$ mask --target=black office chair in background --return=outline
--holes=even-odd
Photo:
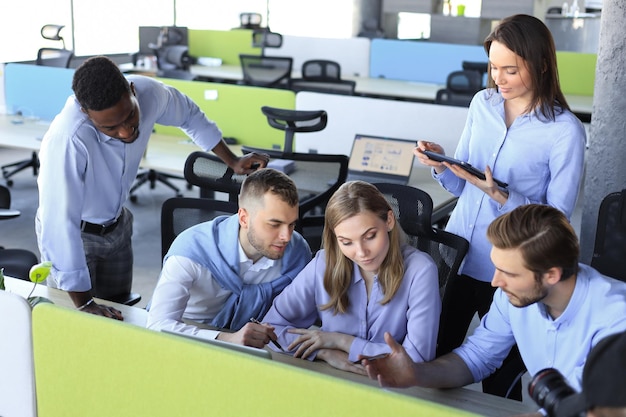
[[[485,82],[486,80],[485,74],[489,73],[488,72],[488,68],[489,64],[488,62],[468,61],[462,61],[462,69],[466,71],[475,71],[479,73],[482,81],[481,84],[483,88],[487,86]]]
[[[243,84],[255,86],[270,87],[289,88],[293,64],[293,60],[291,57],[269,56],[265,55],[265,48],[280,48],[283,42],[283,38],[281,34],[269,30],[269,28],[260,28],[254,30],[252,34],[252,46],[257,47],[261,49],[261,55],[243,54],[239,55],[243,76]]]
[[[166,45],[153,50],[157,60],[157,71],[156,75],[160,77],[187,80],[192,81],[198,78],[188,70],[193,60],[189,55],[187,45]]]
[[[446,87],[438,91],[435,99],[435,103],[462,107],[468,107],[474,95],[482,89],[482,76],[478,71],[472,70],[461,70],[450,73],[447,78]]]
[[[424,191],[418,188],[407,185],[384,183],[374,183],[389,202],[399,223],[406,235],[409,244],[429,254],[434,260],[438,270],[440,294],[443,297],[447,283],[457,275],[460,266],[469,248],[469,242],[462,237],[438,228],[432,228],[433,220],[432,216],[433,208],[432,198]]]
[[[262,55],[239,54],[243,77],[243,84],[254,86],[269,87],[274,87],[288,89],[290,84],[293,63],[293,59],[290,57],[266,56]]]
[[[328,116],[325,110],[301,111],[264,106],[260,109],[266,117],[270,126],[285,132],[283,151],[255,148],[247,146],[242,147],[242,153],[255,152],[263,152],[270,155],[270,166],[276,161],[293,163],[293,168],[287,172],[295,183],[299,193],[299,218],[296,228],[308,242],[314,253],[321,247],[321,237],[323,228],[325,206],[332,195],[347,179],[349,158],[345,155],[334,154],[302,153],[294,152],[293,142],[295,133],[302,133],[320,131],[326,127]]]
[[[251,12],[242,12],[239,16],[240,20],[240,24],[239,29],[261,29],[262,17],[261,13]]]
[[[326,93],[353,95],[356,86],[356,82],[352,80],[345,80],[341,79],[341,73],[340,64],[330,60],[316,59],[314,60],[308,60],[303,63],[301,71],[303,77],[299,78],[292,78],[290,82],[290,89],[297,91],[310,91]]]
[[[29,272],[31,267],[39,262],[37,255],[29,250],[21,249],[7,249],[0,246],[0,268],[4,269],[4,275],[29,281]],[[19,210],[11,210],[11,196],[10,191],[7,187],[0,185],[0,220],[5,220],[20,216]]]
[[[49,24],[41,27],[41,35],[45,40],[61,41],[63,46],[62,48],[43,47],[38,50],[36,61],[36,65],[57,67],[64,68],[69,68],[72,59],[74,55],[73,51],[66,49],[64,39],[60,35],[60,31],[66,26]],[[37,152],[33,151],[29,159],[22,160],[1,166],[3,176],[8,186],[12,186],[14,181],[9,178],[25,169],[32,168],[34,177],[38,175],[39,166],[40,166]]]
[[[61,41],[63,46],[62,48],[43,47],[38,50],[36,62],[37,65],[49,66],[65,68],[69,68],[72,59],[74,55],[73,51],[66,49],[65,41],[60,35],[60,31],[66,26],[62,25],[46,24],[41,29],[41,34],[44,39],[56,41]]]
[[[236,214],[238,210],[238,206],[237,202],[218,200],[206,198],[183,198],[171,198],[165,201],[162,206],[161,217],[162,258],[165,256],[175,238],[184,230],[194,225],[211,220],[220,215]]]
[[[201,151],[195,151],[190,154],[185,161],[184,172],[185,178],[188,183],[198,187],[200,191],[199,197],[204,198],[216,199],[216,193],[224,193],[227,200],[237,204],[241,185],[246,176],[241,174],[236,174],[227,164],[214,154]]]
[[[600,205],[599,210],[593,253],[590,265],[603,274],[626,282],[626,189],[619,192],[613,192],[604,197]]]

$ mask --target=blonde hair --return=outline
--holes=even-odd
[[[349,305],[347,292],[352,280],[353,270],[353,262],[342,254],[334,230],[339,223],[360,213],[369,212],[373,213],[386,223],[389,215],[393,215],[392,209],[382,193],[373,185],[363,181],[352,181],[344,184],[336,191],[329,201],[326,207],[322,246],[325,250],[326,268],[324,275],[324,287],[330,298],[329,302],[319,307],[323,310],[332,308],[336,313],[345,313]],[[390,242],[388,253],[380,267],[378,274],[378,280],[384,295],[381,304],[386,304],[391,300],[397,291],[404,275],[404,263],[401,250],[401,236],[397,222],[388,234]]]

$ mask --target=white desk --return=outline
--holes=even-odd
[[[0,117],[0,145],[11,148],[26,149],[33,151],[38,151],[41,146],[41,141],[49,126],[49,122],[40,121],[35,119],[25,118],[17,116],[2,114]]]
[[[26,298],[35,286],[32,296],[39,296],[47,298],[55,304],[67,308],[76,309],[68,294],[64,291],[39,284],[36,285],[31,282],[10,277],[5,277],[5,283],[6,291],[14,293]],[[96,299],[97,303],[111,306],[121,311],[125,322],[133,324],[141,327],[145,327],[147,319],[147,311],[140,308],[116,303],[106,300]]]

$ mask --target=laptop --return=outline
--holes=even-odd
[[[416,146],[416,141],[412,140],[356,134],[350,154],[347,181],[362,180],[372,183],[377,182],[382,182],[406,185],[411,174],[414,158],[413,150]]]
[[[166,330],[162,330],[162,332],[178,336],[219,347],[222,348],[229,349],[234,351],[252,355],[260,358],[267,359],[272,359],[271,352],[267,350],[263,349],[231,343],[215,339],[207,339],[203,338],[193,335],[174,331]]]

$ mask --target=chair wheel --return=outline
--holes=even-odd
[[[193,186],[191,183],[187,183],[186,187],[188,191],[189,190],[192,190]]]
[[[183,195],[182,193],[178,193],[177,192],[176,197],[180,198],[184,196]]]
[[[6,183],[8,187],[9,185],[9,187],[13,185],[13,180],[7,180]]]
[[[136,203],[137,201],[137,196],[135,195],[131,195],[129,198],[131,202]]]

